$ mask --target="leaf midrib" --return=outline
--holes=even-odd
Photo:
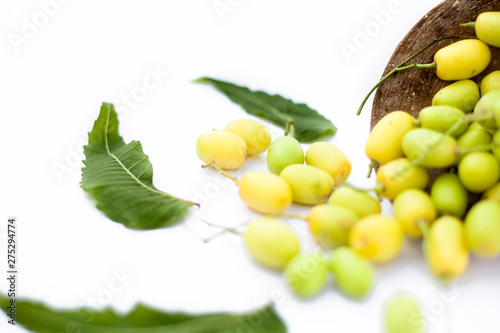
[[[125,167],[121,161],[111,152],[109,148],[108,137],[108,132],[110,116],[110,108],[108,108],[106,119],[105,131],[104,135],[105,143],[105,147],[108,155],[114,159],[127,174],[137,183],[141,186],[152,192],[168,198],[173,198],[173,197],[166,193],[146,185]]]
[[[231,90],[233,94],[254,104],[257,106],[262,107],[266,109],[277,117],[287,122],[293,121],[291,117],[288,117],[285,115],[278,109],[274,107],[268,103],[262,100],[255,97],[251,94],[247,94],[246,92],[242,93],[242,94],[237,91],[238,89],[234,90],[234,87],[229,86],[230,91]]]

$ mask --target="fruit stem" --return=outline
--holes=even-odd
[[[456,155],[458,156],[469,153],[479,151],[489,151],[492,149],[492,145],[490,144],[482,144],[484,145],[480,145],[472,147],[462,147],[462,148],[457,146],[457,153]]]
[[[378,188],[378,186],[373,188],[363,189],[349,183],[346,183],[346,182],[341,185],[335,187],[334,190],[343,186],[347,186],[357,191],[362,192],[368,193],[372,192],[376,192]]]
[[[378,183],[374,189],[372,190],[375,192],[379,199],[379,202],[381,199],[381,193],[386,190],[386,187],[384,183]]]
[[[232,180],[238,185],[238,179],[230,174],[226,171],[221,168],[221,167],[217,165],[215,161],[214,161],[202,166],[203,169],[211,167],[216,169],[217,170],[224,176]]]
[[[207,243],[219,236],[227,232],[229,232],[235,234],[239,236],[242,236],[242,232],[238,231],[237,228],[232,228],[214,224],[203,219],[199,217],[198,218],[209,226],[211,227],[215,227],[221,229],[221,231],[209,237],[210,238],[203,239],[204,242]]]
[[[384,81],[394,74],[408,69],[418,68],[419,69],[430,69],[434,70],[436,69],[436,65],[433,61],[433,63],[427,64],[414,64],[403,67],[397,67],[392,70],[381,79],[380,80],[368,93],[362,102],[359,108],[358,109],[356,114],[359,115],[366,102],[376,88],[380,86]]]
[[[424,239],[428,237],[429,230],[429,226],[427,221],[426,220],[421,218],[417,220],[417,225],[421,232]]]
[[[449,36],[433,40],[427,44],[415,53],[405,60],[395,68],[391,71],[378,82],[375,87],[372,88],[361,104],[357,111],[357,115],[359,115],[369,97],[377,87],[381,84],[390,76],[396,72],[397,72],[396,69],[400,68],[407,62],[415,57],[426,49],[431,46],[435,43],[443,40],[455,38],[476,39],[478,38],[473,36],[467,36],[457,35],[455,36]]]
[[[402,169],[390,178],[393,180],[397,179],[400,176],[408,171],[412,168],[419,165],[427,156],[433,148],[434,148],[447,136],[448,136],[458,128],[465,122],[470,122],[474,114],[469,114],[460,118],[446,131],[440,136],[438,140],[427,146],[425,150],[416,158],[409,163],[406,167]]]
[[[288,136],[290,134],[291,137],[295,137],[295,130],[294,125],[292,120],[288,120],[285,127],[285,131],[284,136]]]
[[[470,28],[475,29],[475,22],[470,22],[468,23],[464,23],[460,24],[460,27]]]
[[[450,275],[444,275],[441,280],[443,284],[443,288],[444,286],[445,288],[449,286],[451,282],[451,278],[452,279]]]
[[[487,114],[480,114],[470,113],[466,115],[471,122],[474,121],[475,121],[479,122],[483,120],[487,120],[492,119],[492,116],[491,116]]]
[[[372,159],[369,165],[369,172],[368,170],[367,178],[370,178],[372,173],[373,169],[379,165],[379,163],[373,160]]]
[[[288,217],[297,219],[307,221],[308,219],[309,218],[298,214],[297,214],[285,212],[278,212],[280,213],[270,214],[271,217]]]

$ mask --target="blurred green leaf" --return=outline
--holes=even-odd
[[[222,313],[195,315],[180,313],[167,313],[139,304],[128,314],[118,314],[110,309],[98,311],[88,308],[82,308],[70,310],[55,310],[40,303],[24,300],[16,300],[15,305],[16,316],[15,322],[34,332],[43,333],[234,333],[244,332],[261,333],[286,333],[286,328],[272,307],[268,306],[257,311],[243,314],[232,314]],[[4,312],[9,313],[10,299],[0,292],[0,306]]]
[[[305,104],[297,104],[290,100],[277,95],[270,95],[261,91],[252,91],[247,88],[211,78],[205,77],[195,80],[196,83],[206,83],[211,84],[234,102],[240,105],[247,113],[267,120],[285,129],[291,124],[293,124],[294,130],[294,137],[300,142],[311,142],[321,137],[335,134],[337,129],[331,122],[316,111],[310,108]]]

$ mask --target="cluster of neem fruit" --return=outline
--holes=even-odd
[[[312,297],[323,289],[329,266],[336,274],[336,281],[342,291],[353,297],[361,297],[368,293],[373,283],[373,269],[366,260],[347,247],[349,230],[362,217],[380,212],[380,203],[367,193],[342,184],[348,179],[352,168],[350,161],[342,151],[329,142],[316,142],[310,145],[305,154],[301,144],[291,136],[282,136],[271,142],[271,136],[267,128],[255,120],[242,119],[230,122],[224,131],[215,130],[202,134],[197,141],[197,154],[207,167],[214,167],[237,183],[241,199],[252,209],[266,215],[248,223],[243,233],[244,243],[250,255],[260,264],[273,269],[284,269],[284,276],[293,291],[303,297]],[[329,251],[335,248],[334,254],[327,260],[320,251],[301,254],[299,240],[293,229],[286,224],[282,217],[300,218],[308,222],[309,230],[323,250]],[[264,152],[267,148],[267,165],[270,172],[250,171],[237,180],[224,170],[240,168],[252,150],[252,155]],[[292,202],[313,206],[307,217],[283,212]]]
[[[449,45],[439,50],[434,56],[437,75],[441,80],[454,81],[436,93],[431,105],[420,110],[416,119],[404,111],[391,112],[380,120],[373,129],[365,147],[366,154],[373,161],[372,166],[378,165],[376,190],[380,195],[393,201],[394,217],[399,223],[403,233],[411,237],[423,237],[423,250],[430,268],[434,275],[445,280],[459,276],[466,268],[470,252],[480,257],[490,258],[500,255],[500,71],[494,71],[485,76],[479,85],[469,79],[484,71],[490,62],[491,56],[489,46],[500,47],[500,12],[487,12],[479,15],[474,25],[479,39],[466,39]],[[430,194],[423,191],[429,184],[429,169],[444,169],[450,171],[439,175],[430,188]]]
[[[252,120],[238,120],[229,124],[225,131],[213,131],[202,134],[197,141],[197,153],[201,160],[234,180],[239,187],[240,197],[249,207],[265,216],[248,223],[243,234],[245,246],[252,257],[261,264],[271,268],[283,270],[285,279],[292,290],[301,297],[313,297],[324,289],[328,272],[332,272],[338,289],[351,298],[363,298],[373,288],[374,276],[370,262],[385,263],[395,258],[399,253],[405,236],[423,239],[422,248],[429,267],[435,276],[445,281],[460,275],[466,268],[470,252],[478,256],[491,258],[500,255],[500,70],[489,73],[479,86],[470,79],[486,69],[491,60],[490,46],[500,47],[500,12],[488,12],[479,15],[474,25],[478,39],[465,39],[446,46],[435,53],[433,64],[398,67],[390,74],[411,68],[434,68],[439,79],[455,82],[438,91],[430,106],[420,111],[417,119],[403,111],[393,111],[380,120],[371,133],[364,150],[377,168],[377,184],[374,190],[359,190],[345,184],[351,170],[351,162],[336,146],[326,142],[316,142],[304,153],[299,142],[290,136],[280,137],[271,143],[271,135],[264,125]],[[309,229],[319,245],[321,250],[301,254],[298,237],[281,217],[299,218],[308,222]],[[268,147],[267,164],[270,172],[248,172],[239,180],[223,170],[240,168],[247,156],[264,152]],[[284,212],[292,201],[313,206],[307,218]],[[432,185],[430,194],[423,190],[429,185],[429,168],[447,168],[449,172],[442,174]],[[380,197],[393,200],[394,216],[380,215]],[[400,332],[403,326],[391,329],[390,319],[387,325],[389,332]],[[471,196],[476,196],[476,202],[469,209]]]

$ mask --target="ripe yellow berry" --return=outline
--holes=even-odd
[[[214,162],[222,169],[237,169],[242,166],[246,159],[248,152],[246,144],[242,138],[232,133],[217,130],[213,130],[202,134],[197,140],[196,145],[197,156],[206,164]]]
[[[239,119],[231,122],[226,126],[225,131],[235,134],[241,137],[245,142],[247,146],[248,152],[248,156],[252,156],[260,154],[267,150],[267,149],[271,143],[271,134],[267,128],[264,125],[257,121],[249,119]]]

